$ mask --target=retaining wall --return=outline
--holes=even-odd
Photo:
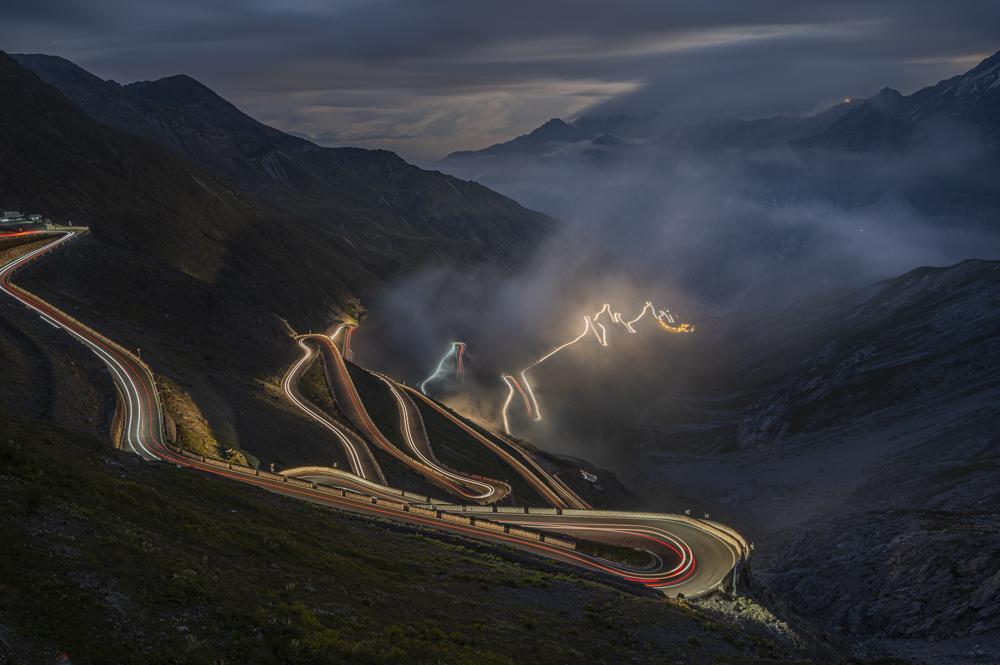
[[[462,515],[457,515],[449,513],[439,513],[438,518],[444,521],[453,522],[469,525],[472,524],[472,518]]]

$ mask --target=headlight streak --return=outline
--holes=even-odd
[[[347,360],[352,359],[349,357],[350,351],[349,346],[351,333],[356,326],[355,324],[341,324],[336,330],[333,335],[327,337],[332,343],[345,328],[347,331],[342,347],[343,351],[337,350],[335,343],[333,348]]]
[[[587,561],[606,571],[612,572],[628,580],[640,582],[650,587],[659,589],[672,587],[685,582],[696,570],[696,561],[690,548],[684,541],[670,533],[658,528],[638,528],[634,525],[611,523],[571,523],[552,521],[526,521],[513,518],[502,518],[494,515],[494,521],[537,528],[549,528],[564,531],[596,531],[635,536],[647,540],[672,552],[679,560],[675,566],[667,571],[659,569],[646,573],[631,567],[577,552],[570,556],[581,561]],[[662,557],[657,557],[662,567],[663,561]],[[657,556],[655,552],[647,550],[652,555]]]
[[[94,351],[110,369],[124,388],[128,403],[128,423],[125,427],[126,441],[131,449],[142,457],[151,460],[159,459],[160,455],[153,452],[142,439],[141,425],[142,419],[142,402],[138,387],[127,369],[127,363],[115,352],[105,348],[103,344],[67,321],[61,321],[38,303],[11,289],[8,282],[9,276],[15,267],[42,253],[50,250],[57,245],[67,241],[77,234],[73,231],[66,231],[63,237],[18,258],[0,269],[0,289],[36,312],[48,323],[69,333]],[[150,439],[159,445],[152,433],[152,420],[150,419]],[[25,232],[11,235],[27,235],[45,232]]]
[[[408,409],[403,397],[397,389],[395,385],[384,377],[377,375],[391,389],[397,400],[400,412],[403,418],[403,433],[409,446],[426,465],[441,474],[452,478],[462,483],[476,486],[487,489],[485,493],[472,498],[485,499],[497,492],[494,486],[469,479],[451,472],[439,466],[433,461],[429,459],[420,451],[413,438]]]
[[[426,390],[426,385],[431,382],[437,380],[445,375],[444,366],[447,360],[454,355],[456,358],[456,374],[464,390],[468,396],[476,412],[476,417],[481,419],[481,414],[475,397],[465,382],[464,372],[463,357],[466,346],[463,342],[452,342],[451,350],[441,359],[434,373],[422,382],[419,387],[420,391],[425,395],[429,395]]]
[[[456,352],[456,347],[461,343],[451,342],[452,345],[448,352],[440,361],[435,372],[420,384],[420,390],[423,394],[427,395],[425,388],[426,384],[444,373],[443,368],[445,362]]]
[[[347,372],[346,366],[341,360],[337,365],[337,371],[360,421],[360,425],[369,432],[372,441],[408,466],[414,466],[418,469],[422,468],[419,463],[405,455],[383,436],[371,420],[360,399],[352,380]],[[453,490],[457,494],[470,498],[486,498],[497,492],[494,487],[490,486],[490,493],[485,497],[474,495],[454,485],[447,480],[431,475],[437,480]],[[336,347],[330,337],[322,335],[312,335],[327,343],[334,353],[334,358],[339,358]],[[467,479],[463,478],[463,482],[474,482]]]
[[[626,327],[630,333],[638,332],[631,326],[644,316],[647,310],[651,311],[663,327],[671,332],[688,332],[692,330],[688,324],[684,324],[678,327],[672,327],[665,324],[662,320],[661,316],[668,316],[672,324],[673,318],[661,309],[660,317],[655,315],[655,307],[648,300],[639,315],[634,320],[626,322],[621,314],[612,312],[610,304],[605,303],[602,309],[592,317],[585,316],[585,329],[578,337],[552,351],[520,372],[524,387],[530,397],[531,404],[526,406],[528,418],[539,422],[542,418],[536,397],[530,382],[525,373],[559,351],[577,342],[587,335],[588,330],[592,330],[601,346],[608,346],[607,339],[607,331],[598,320],[606,311],[613,322],[620,323]],[[507,413],[513,394],[512,390],[502,408],[502,418],[504,423],[505,431],[508,435],[512,434]],[[503,375],[505,382],[508,375]],[[517,385],[516,379],[514,385]]]
[[[632,328],[632,324],[637,322],[645,315],[646,311],[654,311],[653,305],[651,302],[647,301],[644,308],[640,313],[638,317],[633,320],[626,323],[626,325],[630,331],[630,332],[635,333],[636,331]]]
[[[352,353],[350,349],[350,343],[351,335],[356,326],[350,325],[347,329],[345,336],[343,357],[348,361],[352,360]]]
[[[552,507],[561,508],[568,507],[573,504],[582,509],[590,509],[591,507],[566,488],[573,498],[570,502],[565,501],[538,479],[525,467],[525,472],[518,471],[518,467],[523,466],[499,446],[491,442],[469,426],[441,407],[430,398],[409,387],[404,387],[407,391],[423,399],[426,404],[451,421],[496,454],[508,461],[521,476],[538,491],[541,497],[550,503]],[[529,455],[522,453],[524,459],[543,476],[548,477],[548,473]]]
[[[297,398],[295,394],[295,388],[292,377],[296,377],[301,367],[313,359],[316,352],[312,347],[306,344],[303,339],[299,339],[298,344],[306,353],[287,374],[283,382],[283,390],[286,396],[304,412],[313,419],[335,434],[341,442],[349,457],[353,473],[358,476],[369,480],[379,480],[384,484],[384,478],[376,479],[367,478],[359,455],[352,442],[326,419],[323,415],[306,402]]]
[[[511,435],[511,431],[507,414],[507,410],[514,395],[514,387],[508,375],[503,375],[502,378],[507,384],[509,388],[509,393],[502,407],[502,415],[505,431],[508,435]],[[530,406],[529,408],[529,416],[530,414]]]
[[[466,346],[464,343],[458,343],[460,348],[459,349],[457,358],[458,364],[458,375],[462,385],[470,399],[476,412],[477,419],[481,419],[481,414],[475,397],[468,387],[466,383],[464,374],[463,357]]]
[[[660,590],[691,583],[695,584],[696,592],[717,587],[724,578],[699,581],[706,571],[694,576],[696,568],[693,554],[682,540],[659,528],[643,528],[637,523],[602,524],[565,517],[572,525],[555,520],[554,526],[564,529],[601,529],[649,539],[677,554],[678,548],[682,561],[670,571],[644,574],[635,570],[616,566],[610,562],[537,542],[425,518],[350,500],[342,500],[308,489],[297,488],[257,476],[231,471],[227,472],[184,457],[158,440],[162,433],[158,404],[155,398],[155,379],[150,370],[125,352],[43,302],[9,284],[10,274],[16,266],[75,236],[75,232],[57,231],[65,236],[0,268],[0,289],[37,313],[45,322],[63,329],[88,346],[105,362],[120,387],[128,407],[125,442],[136,452],[150,460],[163,459],[206,473],[256,485],[287,495],[357,511],[423,524],[435,528],[469,535],[491,541],[504,542],[560,560],[572,562],[584,567],[604,571]],[[338,477],[336,481],[371,493],[372,488],[352,483],[349,477]],[[741,551],[727,542],[727,549],[734,565]],[[330,338],[323,338],[328,341],[335,355],[341,357]],[[623,515],[618,519],[632,520],[639,515]],[[390,492],[387,498],[398,501],[398,493]],[[423,399],[416,391],[406,388],[411,394]],[[528,527],[535,523],[517,520]],[[663,568],[664,560],[658,559],[658,567]]]

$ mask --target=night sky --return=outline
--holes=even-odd
[[[647,114],[655,110],[681,122],[720,114],[744,118],[780,114],[807,114],[847,98],[870,96],[886,85],[907,93],[965,71],[1000,48],[1000,3],[915,0],[842,2],[764,1],[677,2],[660,0],[621,2],[392,0],[325,2],[314,0],[90,0],[5,0],[0,7],[0,49],[13,53],[45,53],[68,58],[96,75],[125,83],[183,73],[198,79],[254,117],[280,129],[316,135],[331,130],[343,143],[392,149],[422,165],[457,149],[478,149],[529,131],[552,117],[570,119],[595,109]]]

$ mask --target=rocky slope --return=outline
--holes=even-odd
[[[697,486],[700,480],[683,476],[711,468],[717,480],[701,492],[776,529],[842,505],[855,509],[931,508],[945,510],[982,510],[997,470],[991,459],[1000,385],[1000,320],[993,305],[1000,296],[1000,262],[969,261],[944,269],[922,269],[866,288],[821,294],[790,307],[722,317],[700,326],[684,360],[675,361],[666,390],[644,410],[640,420],[643,437],[637,448],[639,459],[654,461],[675,484]]]
[[[633,473],[646,476],[645,490],[668,486],[686,501],[683,506],[714,513],[756,541],[754,571],[770,592],[827,627],[863,637],[948,639],[994,631],[1000,608],[996,510],[999,504],[1000,456],[995,424],[1000,416],[1000,270],[999,262],[968,261],[946,268],[924,268],[866,288],[834,290],[786,307],[750,314],[736,313],[704,323],[693,335],[683,357],[671,360],[669,386],[642,412]]]
[[[966,635],[980,635],[1000,628],[1000,521],[995,511],[972,514],[903,510],[859,514],[826,520],[780,534],[758,550],[756,564],[767,572],[758,576],[770,592],[795,605],[804,616],[819,621],[835,632],[873,637],[905,637],[944,640]],[[995,492],[991,498],[994,508],[998,498]]]

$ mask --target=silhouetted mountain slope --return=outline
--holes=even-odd
[[[994,144],[1000,143],[1000,51],[967,72],[925,88],[905,97],[898,92],[887,88],[848,113],[819,135],[802,142],[808,146],[838,147],[856,151],[867,151],[893,149],[911,149],[919,144],[933,139],[935,132],[963,127],[974,131],[981,137]]]
[[[791,302],[809,293],[840,284],[858,285],[900,274],[919,265],[948,265],[967,258],[1000,259],[1000,143],[997,132],[1000,115],[999,53],[964,74],[906,96],[887,89],[867,100],[850,100],[808,118],[779,117],[750,120],[716,118],[663,131],[663,122],[647,124],[626,116],[607,120],[623,129],[610,134],[624,141],[610,141],[598,118],[568,124],[550,120],[544,143],[529,143],[541,130],[499,146],[441,160],[441,169],[460,177],[470,177],[578,228],[631,265],[646,283],[693,296],[689,306],[710,312]],[[565,132],[571,141],[556,141]]]
[[[52,260],[17,276],[19,283],[125,346],[138,348],[173,396],[167,408],[197,426],[186,434],[221,447],[241,448],[266,460],[290,464],[347,464],[342,451],[280,395],[278,383],[300,351],[288,338],[290,327],[302,332],[363,316],[365,303],[383,292],[388,281],[427,265],[493,264],[501,274],[517,266],[518,257],[553,248],[542,241],[559,224],[477,186],[422,171],[413,176],[418,183],[424,178],[469,201],[467,212],[481,206],[509,206],[516,214],[481,218],[469,212],[449,217],[447,202],[414,190],[442,212],[435,220],[482,234],[506,234],[506,244],[499,248],[428,232],[393,233],[378,220],[404,221],[383,210],[344,204],[356,227],[339,226],[280,211],[225,180],[149,140],[96,122],[57,90],[7,56],[0,53],[0,92],[12,102],[0,106],[0,208],[44,213],[59,222],[70,220],[90,226],[95,243],[75,245]],[[353,171],[365,176],[367,191],[387,199],[394,175],[418,171],[387,153],[343,152],[338,157],[346,166],[337,177]],[[569,254],[587,251],[569,232],[552,239]],[[37,317],[0,314],[11,326],[44,325]],[[114,389],[105,375],[93,389],[114,401]],[[363,235],[369,226],[388,244],[368,247],[375,235]],[[621,270],[606,258],[596,269]]]
[[[18,54],[15,58],[58,89],[96,121],[155,141],[194,163],[223,176],[272,205],[329,225],[360,250],[391,255],[411,267],[434,256],[461,263],[488,257],[510,267],[524,261],[545,237],[562,229],[556,221],[529,210],[477,184],[417,168],[388,151],[347,148],[324,148],[257,122],[195,80],[183,75],[122,86],[99,79],[60,57]],[[435,248],[412,246],[427,238],[436,238]]]

